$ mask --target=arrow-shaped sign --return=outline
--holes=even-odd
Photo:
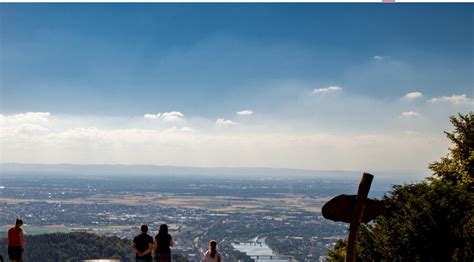
[[[356,203],[356,195],[347,195],[343,194],[337,196],[333,198],[325,204],[322,208],[322,214],[324,218],[335,221],[340,221],[348,223],[351,223]],[[384,202],[380,200],[367,199],[365,205],[364,211],[362,217],[361,222],[367,223],[383,213],[384,211]]]

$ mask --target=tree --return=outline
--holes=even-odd
[[[336,262],[344,262],[345,258],[346,246],[346,241],[339,239],[338,239],[333,247],[329,250],[328,251],[328,255],[331,259],[331,261]]]
[[[376,219],[375,223],[368,225],[362,226],[359,234],[358,259],[362,261],[474,261],[474,196],[473,185],[474,145],[474,114],[471,112],[465,115],[461,114],[456,117],[449,117],[454,127],[453,132],[444,132],[454,145],[449,151],[448,155],[429,165],[433,175],[423,182],[413,184],[397,185],[384,197],[385,207],[385,213]],[[329,252],[330,257],[337,261],[338,257],[333,255],[337,249],[335,248]],[[341,253],[341,244],[338,245],[338,252]]]
[[[468,193],[461,187],[454,186],[448,183],[435,185],[425,182],[415,184],[395,186],[390,195],[385,197],[386,211],[384,215],[378,218],[375,224],[367,226],[365,231],[361,229],[360,246],[360,255],[363,260],[418,261],[471,261],[474,255],[472,247],[474,233],[472,225],[474,214],[474,198],[472,193]]]
[[[450,141],[454,144],[454,148],[449,148],[449,153],[439,161],[431,163],[429,167],[433,172],[433,177],[430,179],[440,179],[444,181],[449,181],[455,184],[466,185],[472,189],[474,182],[474,113],[472,112],[465,115],[459,113],[457,118],[451,115],[450,120],[455,129],[452,133],[444,131]]]

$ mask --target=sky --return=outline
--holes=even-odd
[[[442,131],[451,129],[448,116],[474,111],[473,6],[469,4],[211,4],[158,3],[154,4],[16,4],[0,3],[0,163],[145,164],[210,167],[257,167],[376,171],[405,170],[424,171],[428,164],[446,154],[450,145]]]

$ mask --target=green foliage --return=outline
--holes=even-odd
[[[332,249],[328,250],[328,255],[331,259],[332,262],[344,262],[345,260],[346,245],[346,241],[339,239],[338,239]]]
[[[449,154],[437,162],[428,165],[434,175],[423,182],[415,184],[395,185],[392,190],[384,199],[386,209],[384,215],[378,217],[373,225],[362,225],[359,232],[358,255],[358,260],[363,261],[474,261],[474,193],[473,189],[474,163],[474,115],[471,111],[469,114],[449,118],[454,127],[453,133],[445,132],[455,146],[449,149]],[[329,256],[335,261],[341,261],[339,254],[345,253],[345,243],[340,243],[329,251]]]
[[[385,197],[386,209],[385,214],[377,219],[376,224],[371,225],[360,231],[360,258],[364,261],[380,260],[391,261],[471,261],[473,257],[474,230],[472,226],[472,219],[474,215],[474,195],[452,184],[430,184],[425,182],[421,183],[394,187],[391,195]]]
[[[464,185],[472,190],[474,183],[474,112],[471,112],[465,115],[459,113],[457,118],[451,115],[450,121],[454,127],[454,132],[445,132],[448,138],[455,146],[449,149],[449,153],[439,161],[431,163],[429,167],[433,172],[433,178],[441,179],[443,181],[448,181],[458,185]]]
[[[81,261],[87,259],[118,259],[121,261],[134,261],[134,256],[131,247],[131,240],[125,239],[121,239],[117,237],[101,236],[93,234],[81,232],[75,232],[73,233],[59,233],[30,236],[25,236],[25,246],[24,261],[31,261],[54,262],[64,262],[62,261],[72,262]],[[0,253],[6,257],[7,251],[6,237],[0,240]],[[186,261],[186,258],[179,254],[173,254],[173,261],[180,262]]]
[[[30,236],[25,236],[25,246],[24,261],[81,261],[85,259],[96,259],[100,258],[119,259],[122,261],[130,261],[132,257],[131,250],[130,241],[121,239],[116,237],[111,237],[101,236],[93,234],[81,232],[73,233],[59,233]],[[6,254],[6,239],[0,239],[0,246],[2,254]]]

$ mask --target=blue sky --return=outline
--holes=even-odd
[[[79,129],[83,131],[95,128],[99,132],[136,129],[165,131],[170,128],[192,130],[215,140],[226,135],[240,137],[255,135],[255,141],[265,141],[260,135],[275,136],[284,134],[288,140],[287,154],[306,154],[292,139],[306,139],[315,134],[335,135],[334,139],[342,141],[351,136],[392,136],[394,142],[404,134],[417,134],[421,137],[433,136],[439,146],[433,151],[439,154],[447,150],[440,131],[449,128],[448,115],[473,110],[473,10],[473,4],[175,4],[0,4],[0,110],[7,133],[29,123],[46,129],[49,136]],[[128,161],[130,155],[123,153],[112,159],[103,159],[88,148],[73,148],[92,158],[75,155],[65,159],[58,158],[67,148],[57,149],[57,155],[44,159],[18,157],[3,157],[2,162],[146,163],[209,166],[275,166],[278,162],[283,167],[338,169],[337,165],[310,164],[311,160],[280,162],[288,155],[247,158],[237,151],[228,153],[228,160],[219,160],[215,155],[198,162],[193,154],[182,158]],[[32,119],[28,112],[55,119],[46,126],[17,119]],[[396,162],[399,169],[424,169],[427,159],[423,158],[414,163]],[[365,168],[349,158],[343,169]],[[166,119],[162,114],[172,112],[173,124],[153,123]],[[226,146],[217,145],[205,149],[220,152]],[[135,139],[127,145],[142,152]],[[309,150],[309,156],[314,158],[323,153]],[[194,146],[179,141],[177,148]],[[333,148],[335,156],[345,153]],[[226,129],[216,129],[215,125],[226,125]],[[425,141],[425,151],[429,151],[430,143]],[[4,155],[9,147],[4,139]],[[37,145],[39,152],[47,146]],[[380,145],[390,144],[383,138]],[[251,114],[235,114],[245,110]],[[257,145],[249,143],[249,150]]]

